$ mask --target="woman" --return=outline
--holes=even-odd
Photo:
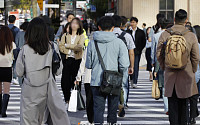
[[[52,59],[53,53],[52,46],[48,38],[48,32],[47,27],[44,21],[40,18],[34,18],[30,23],[26,31],[25,36],[26,44],[22,48],[19,54],[16,64],[16,71],[17,75],[24,78],[23,80],[21,96],[21,100],[20,111],[21,109],[20,118],[20,125],[41,125],[43,118],[46,107],[49,110],[53,124],[58,125],[70,125],[67,112],[66,112],[64,103],[63,102],[52,73]],[[62,68],[62,61],[60,67],[55,75],[61,74]],[[56,43],[54,46],[57,53],[59,53],[58,46],[57,48]]]
[[[10,90],[10,86],[12,78],[12,72],[13,54],[13,49],[17,48],[16,47],[15,43],[13,42],[14,40],[14,38],[10,29],[6,26],[2,26],[0,30],[0,113],[2,116],[3,117],[7,117],[6,112],[9,100],[10,95],[9,94]],[[2,98],[2,82],[3,84],[3,101]]]
[[[69,103],[70,96],[71,94],[71,90],[74,86],[74,82],[79,69],[83,53],[83,49],[85,40],[85,36],[83,34],[83,28],[81,20],[78,18],[74,18],[71,22],[69,28],[69,32],[67,35],[66,33],[62,35],[61,41],[59,44],[60,51],[65,54],[66,54],[65,59],[63,63],[63,68],[61,81],[61,85],[65,100],[66,103]]]
[[[149,32],[150,34],[151,27],[148,27],[146,30],[146,34],[147,38],[146,43],[146,50],[145,54],[147,62],[147,71],[149,71],[150,76],[149,80],[150,78],[150,81],[153,81],[152,67],[151,62],[151,41],[148,40]]]
[[[66,55],[63,64],[64,67],[62,72],[61,85],[64,96],[65,101],[68,105],[70,97],[71,93],[71,89],[75,86],[74,85],[75,78],[78,72],[82,57],[83,53],[83,49],[85,40],[85,36],[83,34],[83,29],[81,20],[78,18],[74,18],[71,22],[69,28],[69,32],[67,35],[66,33],[62,35],[61,41],[59,44],[60,51]]]

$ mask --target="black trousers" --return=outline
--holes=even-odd
[[[88,121],[92,124],[94,121],[94,116],[93,101],[93,96],[91,88],[89,83],[86,83],[84,84],[86,96],[86,109]]]
[[[177,97],[176,90],[174,89],[172,96],[173,97],[168,97],[169,111],[169,117],[170,125],[187,125],[187,99],[181,99]]]
[[[81,60],[82,59],[76,60],[73,58],[67,58],[69,59],[65,59],[63,63],[63,68],[61,82],[61,86],[64,96],[65,101],[68,102],[70,98],[71,94],[71,89],[75,88],[74,87],[74,84],[75,78],[78,72],[80,66]]]
[[[189,118],[195,118],[199,116],[198,105],[197,107],[199,94],[195,95],[194,95],[188,99],[190,104],[190,113],[187,114],[191,114],[189,116]],[[188,111],[189,113],[189,109],[188,107]]]
[[[151,57],[151,48],[146,48],[145,56],[147,61],[147,71],[152,72],[152,67],[151,62],[152,64]]]

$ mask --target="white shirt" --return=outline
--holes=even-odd
[[[133,32],[132,31],[132,35],[134,39],[135,42],[135,35],[137,28],[137,26],[135,30],[132,29],[132,26],[131,29]]]
[[[74,51],[73,50],[69,50],[68,54],[70,55],[68,56],[74,58]],[[73,38],[71,35],[71,44],[74,44],[76,39],[76,34]]]

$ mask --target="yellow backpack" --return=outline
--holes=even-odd
[[[191,31],[187,30],[187,29],[182,32],[175,31],[175,33],[171,28],[166,31],[171,35],[167,40],[165,48],[165,65],[167,68],[176,69],[182,69],[186,67],[188,58],[189,58],[189,53],[187,48],[186,39],[183,37],[189,32]]]

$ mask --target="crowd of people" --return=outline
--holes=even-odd
[[[9,26],[0,26],[0,113],[2,117],[7,117],[6,112],[10,96],[9,94],[11,82],[20,85],[22,89],[20,107],[20,125],[40,125],[38,124],[70,125],[70,121],[68,117],[67,108],[70,102],[71,90],[77,85],[80,91],[82,83],[84,83],[86,98],[86,107],[87,117],[90,124],[98,124],[102,125],[104,122],[104,115],[106,99],[108,104],[108,111],[107,122],[111,124],[117,123],[117,115],[120,117],[125,117],[125,112],[128,108],[129,88],[137,88],[139,71],[139,64],[143,50],[146,48],[145,54],[147,62],[147,67],[146,69],[149,73],[149,81],[158,80],[158,85],[160,92],[160,98],[156,98],[156,100],[163,98],[164,106],[163,112],[169,116],[170,125],[188,125],[188,123],[192,125],[196,123],[195,118],[199,116],[197,104],[199,96],[200,84],[199,53],[200,55],[200,26],[197,25],[193,27],[188,20],[188,16],[185,10],[180,9],[175,14],[174,23],[167,20],[163,14],[157,14],[156,18],[157,22],[154,26],[145,28],[147,24],[143,23],[141,30],[138,26],[139,21],[137,17],[131,17],[129,21],[125,16],[104,16],[100,18],[94,31],[90,34],[90,38],[88,38],[88,28],[87,21],[82,21],[71,13],[66,14],[67,24],[60,26],[56,35],[51,27],[51,21],[48,16],[42,16],[34,18],[29,22],[25,22],[18,28],[14,26],[16,17],[12,15],[9,18]],[[64,97],[64,102],[56,84],[56,80],[55,76],[61,75],[61,86]],[[54,59],[56,54],[60,57],[59,66],[55,69]]]

